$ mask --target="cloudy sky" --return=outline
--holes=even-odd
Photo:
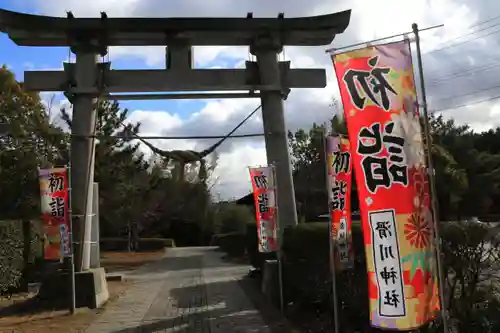
[[[98,17],[101,11],[106,11],[109,17],[135,16],[140,17],[182,17],[193,16],[244,17],[247,12],[253,12],[255,17],[276,17],[279,12],[284,12],[286,17],[308,16],[332,13],[352,8],[351,22],[346,32],[335,39],[332,46],[339,47],[409,31],[414,21],[422,28],[441,24],[445,26],[421,33],[426,84],[431,109],[481,130],[500,125],[500,93],[500,83],[496,82],[500,66],[500,15],[500,2],[493,0],[378,0],[167,0],[0,0],[0,8],[44,15],[63,16],[70,9],[76,17]],[[131,111],[129,121],[141,122],[142,135],[222,135],[228,132],[259,104],[258,100],[238,100],[185,101],[130,101],[120,103]],[[293,90],[285,104],[285,116],[288,129],[307,128],[314,122],[323,123],[337,111],[329,106],[332,97],[339,96],[330,59],[325,53],[326,46],[314,48],[286,48],[280,59],[291,60],[293,67],[326,68],[329,85],[324,89]],[[219,193],[222,198],[238,197],[249,192],[250,188],[247,166],[266,164],[266,158],[263,139],[234,139],[223,145],[219,151],[218,180],[213,193]],[[34,48],[17,47],[4,35],[0,35],[0,63],[6,63],[21,81],[25,70],[59,69],[68,57],[68,48]],[[164,68],[164,50],[160,47],[121,47],[111,49],[109,55],[114,69]],[[248,57],[248,49],[238,47],[194,47],[196,68],[233,68],[241,66]],[[154,144],[164,149],[202,149],[212,142],[202,141],[152,140]],[[239,133],[262,133],[262,121],[259,113],[240,129]],[[56,104],[64,102],[63,97],[56,94]]]

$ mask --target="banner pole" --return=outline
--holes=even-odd
[[[73,226],[72,198],[71,167],[71,147],[69,150],[69,162],[67,166],[67,176],[66,174],[68,185],[68,216],[70,227],[69,233],[70,243],[70,253],[69,257],[70,279],[69,288],[70,286],[70,306],[69,308],[70,314],[75,314],[76,310],[76,293],[75,274],[74,253],[74,249]]]
[[[280,304],[280,308],[282,315],[284,312],[284,307],[283,284],[282,260],[282,235],[283,235],[279,221],[279,211],[278,202],[277,195],[278,197],[276,170],[274,163],[271,167],[273,175],[274,189],[273,188],[274,193],[275,209],[275,221],[278,234],[277,236],[278,248],[278,276],[279,282]]]
[[[333,228],[332,213],[330,199],[331,183],[331,179],[329,174],[328,155],[328,137],[325,129],[323,132],[323,152],[325,160],[325,170],[326,180],[327,198],[329,217],[329,239],[330,259],[330,263],[332,279],[332,297],[334,309],[333,308],[334,322],[334,332],[339,333],[340,329],[338,305],[337,292],[336,278],[335,259],[335,246],[333,238]],[[332,131],[332,135],[334,134]]]
[[[438,204],[436,200],[436,187],[433,161],[431,149],[432,148],[428,110],[427,103],[424,77],[418,25],[413,22],[412,27],[415,38],[417,54],[417,58],[420,80],[424,127],[424,132],[427,151],[427,158],[428,172],[430,187],[430,191],[431,205],[434,225],[436,260],[438,268],[438,276],[439,290],[441,302],[441,312],[444,332],[449,333],[448,320],[448,313],[445,301],[445,289],[444,272],[441,257],[441,240],[439,230],[439,221]]]

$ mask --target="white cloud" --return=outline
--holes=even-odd
[[[257,148],[245,143],[240,145],[234,151],[220,154],[219,159],[219,164],[215,172],[214,177],[219,179],[214,188],[214,193],[220,193],[222,199],[231,198],[237,198],[248,193],[251,187],[251,184],[248,172],[248,167],[253,166],[266,165],[266,155],[264,146],[262,142]]]
[[[475,41],[440,51],[433,51],[466,39],[452,40],[469,32],[468,27],[480,21],[488,19],[500,10],[500,2],[491,0],[416,0],[412,1],[384,0],[375,1],[359,0],[276,0],[272,1],[266,0],[168,0],[86,0],[30,0],[36,2],[39,12],[63,16],[65,10],[72,10],[75,16],[98,16],[100,11],[106,11],[110,17],[127,16],[153,16],[157,17],[188,16],[222,16],[244,17],[247,12],[254,12],[254,17],[275,17],[280,12],[285,12],[286,17],[317,15],[352,9],[351,22],[346,32],[336,37],[333,46],[338,47],[408,31],[414,21],[422,28],[441,24],[445,27],[426,31],[421,33],[426,79],[429,83],[450,74],[492,62],[498,58],[500,46],[494,35],[489,37],[477,38],[481,34],[469,37]],[[221,135],[228,132],[258,104],[258,100],[237,100],[208,101],[203,108],[184,119],[177,115],[165,112],[139,110],[132,113],[129,120],[142,122],[142,135]],[[338,89],[330,58],[324,52],[325,47],[307,48],[287,47],[281,58],[292,61],[292,67],[327,68],[328,85],[325,89],[293,90],[285,104],[287,125],[289,129],[309,126],[313,122],[323,122],[332,117],[334,110],[328,106],[332,96],[338,96]],[[223,198],[245,194],[249,188],[246,166],[265,163],[265,151],[260,138],[248,140],[232,140],[221,147],[218,174],[221,183],[213,190],[220,191]],[[442,98],[492,86],[497,79],[496,71],[492,70],[473,76],[443,81],[439,84],[428,85],[429,105],[431,109],[440,109],[450,106],[451,101],[443,102]],[[236,63],[240,68],[249,57],[247,47],[194,47],[194,58],[197,67],[224,68]],[[498,119],[500,104],[493,101],[472,106],[443,112],[445,116],[453,116],[459,123],[468,123],[478,131],[500,123]],[[132,58],[144,60],[147,67],[163,68],[165,60],[165,47],[115,47],[110,50],[110,60]],[[165,149],[202,149],[215,141],[183,140],[157,140],[151,142]],[[262,132],[262,122],[259,111],[238,133]],[[458,105],[495,95],[494,91],[486,95],[457,99],[451,105]]]

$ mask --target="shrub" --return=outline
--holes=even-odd
[[[30,250],[28,258],[28,267],[25,267],[23,255],[24,247],[24,238],[23,234],[22,221],[16,220],[14,221],[0,221],[0,294],[10,291],[16,290],[22,284],[23,270],[29,270],[29,267],[33,267],[37,260],[42,258],[42,245],[40,241],[40,230],[38,221],[34,221],[30,222]],[[24,278],[33,279],[33,274],[26,274]]]
[[[138,251],[143,252],[154,251],[158,251],[163,249],[166,247],[175,247],[175,243],[173,239],[163,238],[140,238]],[[100,251],[128,251],[128,238],[100,238]]]
[[[239,233],[230,233],[226,234],[219,235],[218,240],[220,248],[230,256],[235,257],[240,257],[244,255],[246,250],[245,245],[245,234]]]
[[[447,278],[447,296],[446,303],[450,311],[454,327],[459,332],[498,332],[500,328],[500,298],[499,300],[500,290],[498,271],[500,267],[500,248],[498,242],[497,228],[491,229],[483,225],[474,223],[449,223],[442,229],[442,248],[444,255],[443,265],[445,270],[444,274]]]
[[[333,313],[332,278],[329,262],[330,247],[329,240],[329,227],[328,222],[312,222],[285,229],[283,244],[284,260],[284,276],[285,296],[288,302],[292,302],[302,308],[314,307],[314,311],[324,311]],[[363,244],[363,238],[359,222],[354,222],[352,232],[355,260],[353,269],[337,272],[336,276],[338,303],[340,307],[340,317],[342,327],[353,329],[365,329],[368,325],[368,294],[365,256]]]
[[[218,205],[217,212],[215,215],[215,233],[220,234],[236,233],[245,234],[246,224],[252,221],[255,221],[255,214],[249,207],[232,203],[222,203]]]
[[[210,243],[210,246],[220,246],[220,236],[222,235],[217,234],[213,234],[215,235],[212,235]]]
[[[497,332],[500,328],[500,312],[499,308],[500,280],[497,273],[500,266],[500,250],[497,231],[478,224],[449,223],[442,225],[442,245],[443,263],[445,271],[447,291],[446,303],[451,316],[451,325],[456,333],[475,332]],[[293,228],[286,229],[284,237],[284,275],[285,297],[302,308],[313,307],[315,311],[333,314],[332,303],[331,275],[329,265],[328,223],[313,223],[301,224]],[[354,268],[336,274],[336,279],[341,325],[346,332],[364,331],[379,332],[369,328],[367,277],[363,237],[359,223],[354,222],[352,235],[355,257]],[[421,332],[442,332],[442,328],[435,325]]]

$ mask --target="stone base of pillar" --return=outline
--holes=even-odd
[[[280,303],[280,292],[279,290],[280,286],[279,282],[278,261],[276,260],[265,260],[262,270],[262,281],[261,290],[269,302],[279,309]]]
[[[106,274],[104,268],[97,268],[81,272],[75,273],[76,299],[76,308],[88,308],[93,309],[102,307],[109,300],[109,293],[106,278]],[[68,307],[70,299],[70,293],[69,274],[64,271],[60,271],[55,274],[49,276],[42,284],[37,297],[42,300],[49,302],[55,306],[62,308]]]

